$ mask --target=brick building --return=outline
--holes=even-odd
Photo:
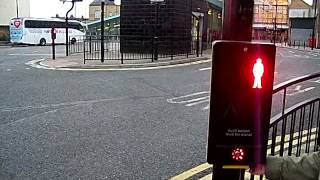
[[[151,53],[154,42],[154,37],[158,37],[157,41],[159,53],[165,54],[174,52],[175,54],[188,52],[192,47],[192,30],[194,26],[192,19],[198,13],[202,19],[203,23],[202,28],[202,33],[207,30],[206,23],[208,8],[206,0],[166,0],[164,2],[157,5],[151,4],[149,0],[122,0],[121,3],[120,29],[121,39],[121,48],[122,52],[132,52]],[[196,12],[195,14],[191,12]]]
[[[94,0],[89,6],[89,20],[93,21],[98,20],[101,18],[101,0]],[[120,14],[120,5],[117,5],[113,2],[115,1],[106,0],[105,2],[104,17],[108,17],[115,16]]]

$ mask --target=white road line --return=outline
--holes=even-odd
[[[31,69],[27,67],[27,68],[24,69],[29,70]]]
[[[7,71],[11,71],[11,69],[7,69]]]
[[[309,82],[320,83],[320,79],[313,81],[311,81]]]
[[[297,86],[296,86],[295,90],[297,91],[301,90],[301,87],[303,86],[299,85]]]
[[[316,88],[314,87],[310,87],[303,89],[301,89],[301,86],[297,86],[294,90],[296,92],[288,93],[287,94],[288,96],[292,96],[306,92],[310,91]]]
[[[211,67],[207,67],[209,68],[202,68],[198,70],[201,71],[211,70]]]
[[[7,54],[10,56],[50,56],[53,54]],[[63,55],[65,54],[56,54],[56,56]]]
[[[206,100],[195,102],[194,103],[186,104],[187,107],[189,107],[200,104],[207,102],[209,102],[209,99],[207,99]],[[207,97],[209,98],[209,96]]]
[[[177,100],[190,97],[204,94],[208,94],[210,92],[208,91],[201,91],[203,92],[198,92],[182,96],[178,97],[170,98],[172,99],[167,99],[168,104],[169,103],[178,104],[181,104],[186,103],[190,100],[178,101]]]
[[[207,106],[202,109],[203,110],[208,110],[210,105],[208,104]]]
[[[315,89],[315,87],[310,87],[303,90],[305,92],[309,91],[313,89]]]
[[[183,102],[188,103],[192,103],[197,101],[208,100],[209,96],[204,96],[206,97],[202,97],[198,98],[185,101]]]

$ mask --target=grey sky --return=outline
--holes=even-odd
[[[31,2],[31,10],[30,8],[31,13],[31,17],[52,17],[56,15],[57,14],[59,14],[59,16],[65,16],[67,10],[71,7],[71,3],[67,1],[64,5],[60,0],[30,0]],[[89,15],[89,4],[94,0],[83,0],[83,2],[80,2],[76,3],[76,7],[70,14],[71,16],[71,14],[78,17],[85,16],[83,17],[88,17]],[[305,0],[308,4],[312,4],[312,0]],[[120,0],[115,0],[116,4],[120,4]]]
[[[59,16],[65,16],[66,13],[71,6],[71,2],[67,2],[64,4],[59,0],[30,0],[31,5],[30,6],[30,13],[31,17],[44,17],[42,18],[52,17],[56,15],[57,14],[59,14]],[[71,11],[70,16],[71,14],[78,17],[84,16],[85,17],[89,17],[89,4],[94,0],[83,0],[83,2],[77,2],[75,7],[73,11]],[[117,4],[121,3],[119,1],[121,0],[115,0]]]

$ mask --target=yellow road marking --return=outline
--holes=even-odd
[[[289,141],[290,139],[290,134],[286,134],[288,135],[285,135],[284,141]],[[298,137],[299,136],[299,132],[295,132],[297,133],[293,133],[293,139]],[[281,140],[281,136],[277,136],[276,139],[276,143],[280,142]],[[302,136],[307,135],[308,131],[309,130],[306,130],[302,131]],[[316,132],[316,128],[312,128],[311,131],[311,133],[315,133]],[[271,145],[272,141],[273,140],[268,140],[268,145]]]
[[[169,179],[172,180],[183,180],[188,178],[192,176],[209,168],[213,166],[208,164],[209,163],[205,163],[203,164],[202,164],[196,167],[184,172],[183,173],[178,175],[171,178]]]
[[[209,174],[199,179],[200,180],[212,180],[212,174],[213,173]]]
[[[307,141],[307,137],[303,137],[302,136],[301,141],[300,143],[302,144]],[[315,134],[310,136],[310,141],[311,141],[315,140],[316,136]],[[277,145],[275,148],[275,152],[281,151],[280,150],[280,145]],[[294,145],[298,144],[298,139],[296,139],[292,141],[292,145]],[[285,142],[287,143],[284,143],[284,149],[288,148],[289,146],[289,142]],[[267,154],[271,154],[271,149],[269,148],[268,147]]]
[[[207,162],[196,167],[182,173],[171,178],[169,179],[172,180],[184,180],[193,176],[213,166],[208,164]],[[290,135],[286,135],[285,138],[284,150],[285,149],[289,147],[289,145]],[[208,175],[207,175],[200,179],[201,180],[207,180],[212,179],[212,173]],[[307,137],[306,136],[301,138],[301,142],[300,143],[302,144],[307,141]],[[310,136],[310,141],[311,141],[315,140],[316,136],[315,134],[314,134]],[[276,145],[275,150],[275,152],[279,152],[280,150],[280,145]],[[246,172],[245,175],[245,179],[249,178],[250,180],[250,173]],[[292,145],[296,145],[298,143],[298,139],[294,139],[296,140],[293,140]],[[276,138],[276,142],[280,142],[281,140],[281,136],[277,136]],[[293,134],[293,138],[298,137],[299,133],[298,132]],[[307,134],[308,131],[306,129],[304,132],[303,130],[302,136]],[[311,133],[312,133],[316,132],[316,128],[312,128],[314,129],[311,129]],[[267,154],[271,154],[271,149],[269,148],[268,147]],[[269,141],[271,145],[271,141],[269,139],[268,144],[269,146]],[[257,180],[259,178],[258,176]]]

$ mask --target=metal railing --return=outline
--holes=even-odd
[[[113,60],[120,61],[121,64],[123,64],[125,60],[144,60],[148,59],[152,62],[161,59],[167,59],[172,60],[178,56],[184,56],[188,57],[199,53],[202,54],[202,51],[197,52],[196,44],[197,42],[194,38],[190,39],[185,39],[177,37],[160,37],[156,39],[152,37],[147,37],[139,38],[132,36],[126,36],[123,41],[119,35],[109,35],[105,36],[104,47],[104,54],[103,61]],[[84,62],[92,60],[102,61],[101,52],[101,36],[86,36],[83,42],[83,48]]]
[[[68,40],[69,45],[69,49],[68,47],[69,53],[68,51],[69,55],[80,53],[83,53],[84,49],[83,47],[84,45],[84,40],[88,37],[86,36],[72,36],[74,37],[69,37],[69,42]]]
[[[303,40],[292,40],[290,41],[286,44],[290,47],[292,47],[300,49],[300,48],[302,49],[311,48],[312,44],[310,41],[306,40],[305,41]]]
[[[267,152],[268,155],[277,156],[294,155],[298,157],[302,154],[307,153],[313,152],[318,150],[317,146],[320,144],[319,140],[320,132],[319,128],[320,124],[320,97],[315,97],[296,104],[290,108],[286,109],[286,104],[287,90],[290,86],[294,85],[316,78],[320,78],[320,72],[318,73],[312,74],[296,78],[282,83],[274,87],[273,93],[274,95],[279,92],[283,92],[282,103],[282,108],[281,113],[273,117],[270,122],[269,131],[268,149]],[[251,180],[253,180],[255,176],[251,175]],[[260,179],[263,179],[263,176],[260,176]]]

